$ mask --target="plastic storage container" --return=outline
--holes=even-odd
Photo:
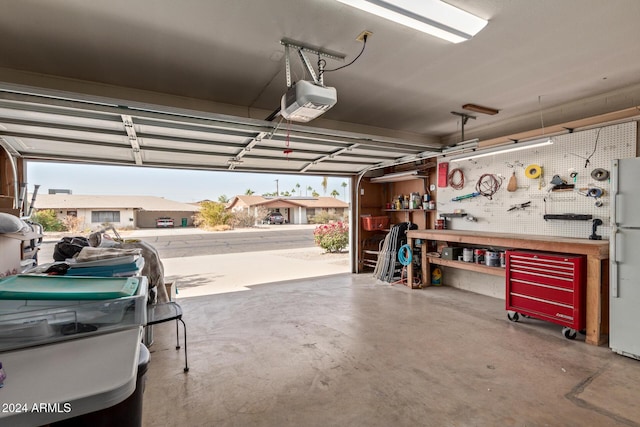
[[[98,283],[105,286],[105,280],[136,281],[136,288],[133,295],[111,298],[89,300],[84,292],[79,293],[67,292],[66,299],[43,299],[47,297],[60,298],[60,296],[45,292],[25,295],[22,299],[0,299],[0,351],[6,351],[64,340],[77,338],[93,333],[102,333],[140,326],[146,324],[147,292],[148,283],[146,277],[128,278],[83,278],[54,276],[33,276],[38,278],[39,282],[50,277],[55,286],[50,289],[77,281],[82,280],[84,284]]]
[[[372,231],[385,229],[389,228],[389,224],[390,220],[388,216],[363,216],[362,218],[363,226],[364,230],[368,231]]]

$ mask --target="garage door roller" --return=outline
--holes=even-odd
[[[525,176],[531,179],[535,179],[540,177],[542,172],[542,167],[536,164],[532,164],[528,166],[527,166],[525,170]]]

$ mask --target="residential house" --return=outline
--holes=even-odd
[[[60,220],[64,220],[68,216],[77,217],[82,219],[81,227],[95,229],[107,223],[116,227],[145,228],[155,228],[160,218],[173,220],[174,226],[193,226],[193,217],[199,210],[198,206],[174,201],[152,196],[123,196],[101,195],[78,195],[58,193],[38,195],[35,204],[35,210],[53,209]]]
[[[305,224],[314,222],[314,217],[319,213],[323,211],[343,217],[348,213],[349,205],[346,203],[334,197],[304,197],[300,196],[286,197],[268,197],[252,195],[238,195],[233,198],[226,207],[233,212],[241,211],[245,211],[251,214],[258,215],[261,208],[271,211],[277,211],[281,213],[287,222],[297,224]]]

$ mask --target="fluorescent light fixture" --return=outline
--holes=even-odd
[[[442,149],[442,154],[451,154],[457,152],[461,152],[465,150],[473,149],[477,148],[480,140],[476,138],[458,143],[452,146],[446,147]]]
[[[424,177],[418,174],[420,173],[416,170],[412,170],[414,171],[409,171],[393,173],[384,175],[377,177],[371,178],[371,183],[379,183],[396,182],[416,179]]]
[[[487,21],[472,14],[439,0],[338,0],[340,2],[392,21],[454,43],[459,43],[470,39],[487,25]]]
[[[527,142],[515,142],[511,144],[503,145],[483,150],[457,156],[449,159],[450,162],[454,162],[489,156],[527,149],[535,148],[553,144],[553,141],[549,138],[542,140],[538,140]]]

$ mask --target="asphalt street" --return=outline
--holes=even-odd
[[[314,247],[313,234],[313,226],[275,225],[257,229],[240,229],[236,231],[208,232],[195,229],[156,229],[128,231],[121,232],[122,237],[126,239],[139,239],[149,243],[155,247],[162,259],[191,257],[202,255],[217,255],[250,252],[257,252]],[[51,235],[44,238],[39,257],[41,263],[51,262],[54,246],[61,236]]]
[[[204,255],[217,255],[235,253],[268,251],[285,249],[306,248],[314,246],[313,229],[288,229],[284,226],[279,230],[259,230],[248,233],[241,231],[237,232],[231,231],[212,233],[176,235],[136,235],[135,238],[152,244],[158,251],[161,258],[177,258]]]

